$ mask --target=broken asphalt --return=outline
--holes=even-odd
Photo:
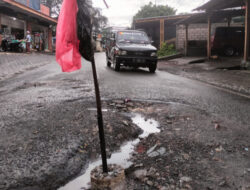
[[[128,189],[249,189],[250,174],[249,149],[249,113],[250,109],[249,98],[228,92],[200,82],[160,71],[155,74],[151,74],[142,69],[136,70],[124,69],[119,73],[106,67],[104,53],[96,54],[97,68],[103,102],[104,118],[107,146],[107,151],[109,156],[126,142],[137,138],[142,131],[131,120],[131,113],[140,113],[146,118],[151,118],[159,122],[160,133],[151,134],[148,138],[141,138],[130,158],[133,163],[130,167],[126,169]],[[37,56],[35,61],[28,64],[19,72],[15,70],[12,75],[3,77],[0,82],[0,101],[1,107],[0,132],[0,189],[30,189],[34,190],[57,189],[85,172],[87,165],[99,157],[99,146],[91,68],[89,63],[84,61],[82,70],[68,74],[62,73],[53,56],[41,55],[31,55]],[[41,56],[46,56],[47,63],[40,64]]]

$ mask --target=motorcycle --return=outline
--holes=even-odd
[[[4,51],[8,51],[17,52],[21,53],[24,52],[24,48],[25,50],[23,43],[17,40],[12,40],[4,39],[3,41],[2,39],[2,43],[1,46],[3,50]]]

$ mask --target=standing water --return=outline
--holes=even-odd
[[[120,149],[120,151],[115,153],[111,155],[111,157],[107,160],[108,164],[116,164],[121,166],[126,169],[132,165],[132,162],[128,161],[132,152],[134,151],[134,147],[140,142],[139,138],[136,139],[128,142],[123,145]],[[91,163],[90,163],[84,174],[75,179],[59,189],[60,190],[73,190],[71,189],[77,190],[86,189],[90,187],[90,174],[93,169],[98,166],[102,164],[101,158]],[[159,133],[160,131],[158,122],[152,119],[150,119],[146,120],[143,116],[139,114],[135,114],[132,118],[133,123],[137,125],[143,130],[143,132],[139,137],[141,138],[145,138],[149,135],[153,133]]]

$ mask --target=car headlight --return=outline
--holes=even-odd
[[[120,55],[127,55],[127,51],[120,51]]]
[[[156,57],[157,56],[156,52],[152,52],[151,55],[151,57]]]
[[[120,50],[116,50],[115,54],[118,55],[127,55],[127,51]]]

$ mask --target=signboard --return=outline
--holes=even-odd
[[[29,0],[29,7],[39,11],[40,9],[40,0]]]
[[[18,2],[27,6],[27,0],[16,0],[14,1]]]
[[[15,1],[25,5],[29,7],[38,11],[40,11],[40,0],[28,0],[30,1],[24,0],[15,0]],[[27,4],[28,2],[29,4],[30,5]]]

